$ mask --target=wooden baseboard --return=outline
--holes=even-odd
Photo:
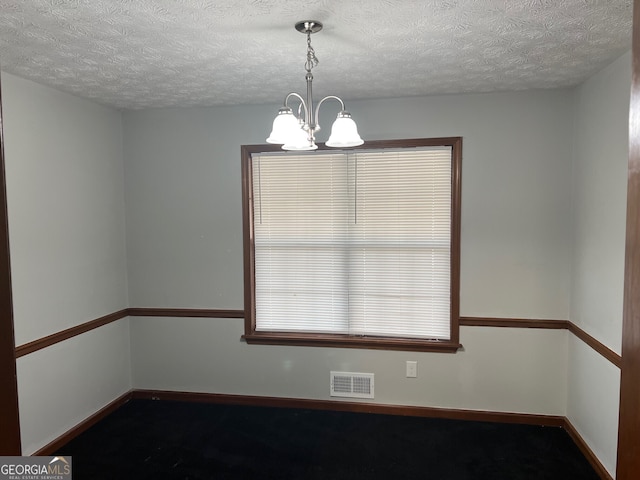
[[[341,411],[359,413],[367,413],[465,420],[489,422],[526,424],[563,427],[566,420],[561,416],[483,411],[399,405],[377,404],[362,402],[271,397],[170,391],[142,390],[132,390],[132,398],[172,401],[195,402],[237,405]]]
[[[583,438],[575,428],[568,418],[564,417],[565,422],[563,426],[574,442],[602,480],[613,480],[613,477],[612,477],[598,458],[587,444]]]
[[[132,398],[132,391],[129,391],[111,402],[101,409],[62,435],[32,454],[32,456],[50,456],[70,441],[95,424],[122,406]]]

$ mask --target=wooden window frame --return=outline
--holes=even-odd
[[[245,145],[241,146],[242,178],[243,237],[245,331],[242,337],[248,344],[279,345],[372,349],[455,353],[461,347],[459,340],[460,245],[462,137],[435,138],[369,141],[354,149],[382,149],[448,146],[452,148],[451,203],[451,238],[450,339],[445,341],[415,338],[404,338],[331,334],[276,332],[256,331],[254,238],[252,159],[253,154],[282,151],[279,145]],[[322,144],[318,144],[318,150],[334,150]]]

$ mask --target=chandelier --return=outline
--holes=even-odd
[[[319,32],[323,27],[322,22],[306,20],[296,23],[295,29],[307,36],[307,58],[305,63],[307,91],[306,100],[299,94],[294,92],[290,93],[285,97],[284,106],[279,109],[276,118],[274,119],[272,132],[266,140],[268,143],[281,144],[284,150],[314,150],[318,148],[315,142],[315,135],[320,129],[318,122],[318,110],[325,100],[337,100],[342,106],[332,127],[330,136],[326,143],[327,146],[337,148],[354,147],[364,143],[358,133],[356,124],[351,117],[350,113],[345,110],[344,102],[339,97],[331,95],[320,99],[314,111],[314,105],[312,95],[312,86],[313,76],[311,71],[319,62],[311,45],[311,34]],[[289,105],[290,98],[299,101],[296,115]]]

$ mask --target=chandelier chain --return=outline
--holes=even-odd
[[[305,68],[308,73],[310,73],[312,69],[319,64],[319,60],[317,58],[315,54],[315,50],[313,48],[311,44],[311,31],[307,31],[307,59],[305,63]]]

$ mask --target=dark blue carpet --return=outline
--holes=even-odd
[[[74,480],[129,479],[206,480],[288,480],[292,479],[353,480],[409,479],[448,480],[598,480],[597,475],[562,428],[340,412],[142,400],[132,400],[60,449],[58,454],[73,456]]]

